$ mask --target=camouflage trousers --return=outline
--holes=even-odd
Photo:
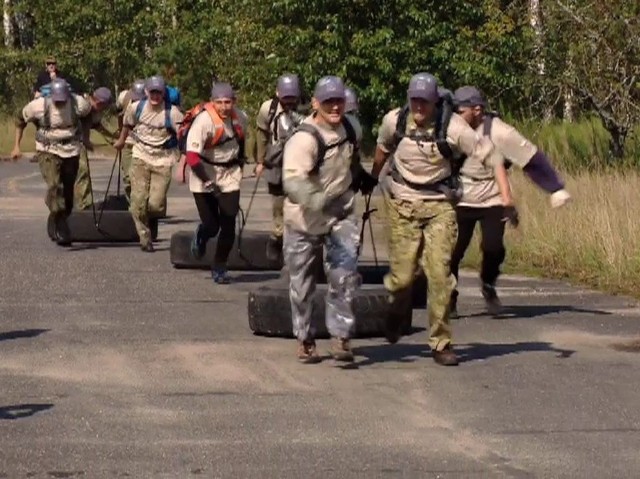
[[[130,209],[140,240],[140,245],[147,245],[151,240],[151,235],[149,227],[149,219],[162,217],[166,214],[167,192],[169,188],[171,179],[171,166],[153,166],[134,156],[130,170],[131,186],[131,196]]]
[[[285,195],[272,195],[272,210],[273,224],[272,235],[277,238],[282,238],[284,233],[284,225],[283,210]]]
[[[88,163],[89,160],[87,150],[82,147],[80,156],[78,172],[74,188],[75,207],[80,210],[86,209],[92,205],[94,200],[93,198],[90,174],[90,169]]]
[[[54,154],[42,152],[38,152],[35,157],[39,165],[40,170],[47,187],[45,198],[45,203],[52,214],[57,215],[63,214],[67,217],[73,209],[74,195],[74,186],[78,171],[79,157],[62,158]]]
[[[129,202],[131,201],[131,182],[130,173],[133,160],[132,151],[132,145],[125,145],[125,148],[122,150],[120,167],[122,176],[122,182],[124,185],[124,192],[126,197]]]
[[[353,333],[355,322],[352,306],[353,296],[360,283],[360,277],[357,271],[357,252],[359,241],[358,220],[354,214],[335,224],[327,235],[312,235],[296,231],[285,225],[283,247],[285,264],[289,271],[290,281],[290,300],[294,335],[301,341],[310,340],[315,337],[315,327],[311,322],[314,293],[316,289],[316,281],[314,270],[316,251],[324,245],[326,252],[324,267],[327,277],[328,287],[325,318],[326,327],[332,337],[348,339]]]
[[[430,328],[429,345],[434,350],[440,351],[451,343],[451,331],[449,323],[449,303],[451,294],[457,283],[449,267],[458,232],[455,209],[450,202],[419,200],[413,202],[395,199],[385,195],[386,208],[389,222],[389,244],[388,248],[390,271],[384,278],[384,285],[391,295],[391,311],[401,309],[406,302],[411,300],[411,287],[416,270],[421,265],[428,280],[428,299],[427,310]]]

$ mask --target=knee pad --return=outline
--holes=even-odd
[[[360,287],[362,283],[362,279],[360,274],[354,271],[350,271],[340,268],[332,269],[327,272],[327,282],[332,290],[341,292],[352,291]]]

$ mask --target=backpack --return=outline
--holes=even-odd
[[[165,86],[165,99],[169,101],[170,104],[180,108],[182,99],[180,90],[176,87],[172,86]]]
[[[441,96],[436,106],[436,119],[433,137],[425,137],[421,135],[406,135],[406,128],[410,109],[408,103],[400,111],[394,134],[394,145],[396,149],[402,139],[406,137],[416,141],[423,140],[433,141],[443,157],[451,163],[451,175],[435,184],[417,184],[409,182],[403,178],[392,161],[390,172],[391,177],[397,182],[415,189],[437,191],[443,193],[449,198],[456,201],[460,199],[461,193],[459,174],[466,159],[466,155],[455,155],[451,147],[446,140],[448,127],[452,116],[455,110],[453,99],[449,92]]]
[[[485,112],[483,120],[483,136],[486,136],[490,138],[493,121],[494,118],[500,118],[499,112],[491,111],[489,112]],[[512,162],[506,158],[504,161],[504,167],[508,170],[512,166]]]
[[[450,94],[441,97],[436,106],[436,120],[434,136],[428,139],[435,142],[439,151],[444,158],[451,161],[454,157],[453,151],[446,140],[446,136],[451,117],[454,111],[453,99]],[[421,136],[412,135],[406,136],[406,129],[410,108],[407,103],[400,111],[394,134],[394,141],[396,149],[402,139],[406,137],[416,140],[425,138]]]
[[[294,134],[301,131],[306,132],[312,135],[317,143],[318,151],[314,166],[310,173],[317,175],[324,161],[326,152],[331,149],[336,148],[348,142],[352,144],[354,148],[352,159],[352,167],[355,162],[359,163],[359,147],[357,137],[355,130],[345,115],[342,120],[342,124],[346,132],[346,138],[327,145],[318,130],[313,126],[307,123],[302,123],[290,132],[286,139],[268,147],[264,162],[268,172],[267,180],[271,185],[278,186],[282,186],[282,168],[284,152],[284,146]]]
[[[186,154],[188,133],[196,117],[201,113],[206,112],[213,122],[215,133],[213,137],[207,138],[203,149],[211,149],[234,139],[238,142],[240,150],[236,161],[221,163],[206,162],[219,166],[231,166],[240,164],[244,161],[245,151],[245,133],[241,125],[237,111],[233,109],[231,114],[231,118],[234,132],[234,136],[223,138],[225,133],[224,122],[211,102],[202,102],[197,105],[186,112],[180,127],[177,133],[178,148],[182,153]]]
[[[165,116],[164,128],[167,130],[171,137],[164,143],[163,148],[168,149],[176,148],[178,145],[177,133],[173,127],[171,120],[171,109],[174,105],[169,101],[165,100],[164,108]],[[147,98],[145,97],[138,102],[135,113],[135,117],[136,125],[140,120],[140,118],[147,101]]]
[[[70,125],[66,125],[63,127],[76,127],[76,132],[71,137],[63,139],[58,139],[54,141],[49,140],[46,136],[46,131],[51,128],[51,107],[53,103],[49,95],[44,97],[44,112],[42,120],[38,124],[38,129],[36,133],[36,137],[37,141],[44,144],[59,143],[66,143],[70,141],[74,141],[80,138],[80,130],[78,127],[80,123],[77,112],[77,102],[74,94],[71,94],[69,100],[71,103],[71,119],[72,123]]]

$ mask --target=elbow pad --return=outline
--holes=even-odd
[[[559,176],[544,153],[538,150],[523,169],[524,173],[539,187],[549,193],[554,193],[564,188],[564,185],[560,179]]]

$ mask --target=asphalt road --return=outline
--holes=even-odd
[[[247,291],[275,275],[235,273],[235,285],[215,286],[205,271],[174,270],[168,261],[168,239],[173,231],[195,226],[196,210],[185,186],[172,184],[167,221],[161,224],[157,253],[143,254],[136,245],[112,246],[79,245],[64,250],[49,241],[45,232],[44,186],[34,163],[0,163],[0,478],[187,478],[191,477],[280,478],[486,478],[561,478],[640,477],[640,306],[627,298],[614,297],[552,281],[507,276],[501,279],[500,292],[508,314],[501,321],[486,317],[475,274],[466,272],[462,280],[460,311],[467,316],[454,323],[454,339],[464,362],[456,369],[435,365],[426,345],[426,316],[423,310],[414,311],[415,332],[392,347],[380,339],[356,341],[357,368],[343,370],[328,359],[316,366],[296,363],[294,341],[253,336],[247,324]],[[261,185],[249,218],[250,228],[268,228],[269,198]],[[111,164],[105,161],[93,163],[94,182],[104,188]],[[254,181],[247,179],[242,202],[246,207]]]

